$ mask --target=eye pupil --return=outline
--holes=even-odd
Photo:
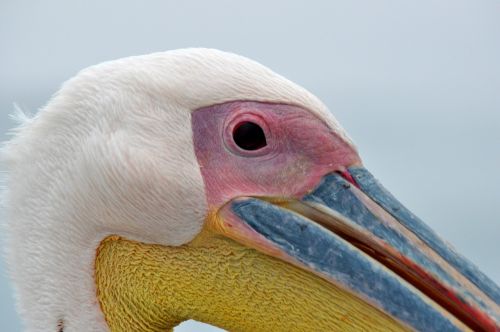
[[[233,131],[233,139],[236,144],[242,149],[247,150],[257,150],[262,148],[267,145],[266,138],[263,129],[258,125],[252,122],[242,122],[235,127]]]

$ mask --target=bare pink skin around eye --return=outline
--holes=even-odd
[[[335,171],[344,172],[347,167],[361,163],[356,151],[320,119],[310,112],[297,106],[256,102],[230,102],[198,109],[192,113],[192,123],[195,151],[205,184],[207,199],[210,208],[217,208],[234,198],[242,196],[265,196],[299,198],[313,189],[324,175]],[[233,130],[243,122],[253,122],[262,128],[266,137],[267,146],[250,152],[240,148],[233,140]]]

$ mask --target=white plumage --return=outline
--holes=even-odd
[[[17,130],[14,138],[5,146],[3,154],[8,170],[8,190],[5,195],[7,210],[7,260],[16,291],[18,308],[26,323],[27,331],[54,331],[59,319],[65,319],[67,331],[103,331],[107,328],[96,298],[93,274],[95,250],[101,240],[109,234],[119,234],[135,240],[177,246],[192,239],[200,231],[206,211],[203,183],[193,150],[190,111],[205,106],[236,100],[252,100],[295,104],[306,108],[317,114],[345,138],[345,133],[320,101],[307,91],[257,63],[237,55],[209,49],[186,49],[122,59],[101,64],[84,70],[68,82],[34,118],[25,121]]]

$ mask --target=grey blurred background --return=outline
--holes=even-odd
[[[0,5],[0,128],[3,140],[8,138],[6,131],[14,125],[8,118],[16,101],[23,110],[34,113],[41,107],[63,82],[85,67],[103,61],[121,57],[177,48],[199,46],[219,48],[253,58],[312,91],[326,103],[357,143],[366,165],[394,194],[499,284],[500,276],[500,2],[495,0],[392,1],[388,0],[314,1],[125,1],[27,1],[1,0]],[[5,270],[5,263],[0,259],[0,331],[20,331],[20,320],[15,313],[12,292]],[[214,331],[210,327],[189,323],[175,331]]]

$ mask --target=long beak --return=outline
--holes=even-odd
[[[361,167],[352,167],[343,173],[327,174],[313,191],[298,199],[259,197],[246,197],[234,199],[220,210],[215,226],[218,231],[244,244],[305,269],[353,293],[396,319],[408,327],[421,331],[455,331],[469,328],[476,331],[500,331],[500,289],[473,265],[458,254],[378,183],[368,171]]]

